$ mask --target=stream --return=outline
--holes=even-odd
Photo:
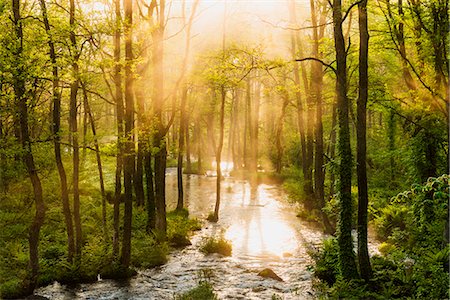
[[[296,208],[287,202],[287,196],[278,184],[251,184],[247,181],[226,176],[222,183],[222,195],[219,222],[215,224],[205,222],[203,228],[191,237],[192,245],[180,250],[175,250],[170,254],[168,263],[160,267],[138,271],[137,275],[127,281],[104,280],[100,279],[94,283],[67,286],[56,283],[36,290],[34,294],[53,299],[173,299],[174,295],[182,293],[196,286],[200,280],[199,273],[208,274],[216,292],[220,299],[271,299],[274,294],[284,299],[314,299],[311,283],[312,275],[308,268],[312,262],[307,252],[309,248],[319,245],[324,237],[320,229],[296,217]],[[184,175],[185,195],[185,202],[191,216],[204,220],[210,211],[214,210],[216,178],[196,175]],[[232,256],[206,255],[198,251],[203,238],[221,234],[232,243]],[[168,210],[175,209],[177,196],[177,184],[176,169],[168,168],[166,179],[166,189]],[[258,276],[258,272],[268,267],[284,280],[281,282]]]

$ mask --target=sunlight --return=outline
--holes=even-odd
[[[233,162],[226,161],[222,161],[220,164],[220,165],[222,172],[228,172],[232,170],[234,165],[233,166]],[[217,162],[213,160],[212,165],[213,170],[216,170],[217,168]]]
[[[265,216],[260,219],[254,219],[237,224],[232,225],[226,232],[225,237],[233,243],[233,249],[240,249],[250,256],[261,256],[265,257],[270,256],[275,256],[282,257],[284,253],[291,253],[296,249],[295,239],[292,237],[296,235],[293,229],[275,216]]]
[[[232,224],[225,233],[225,237],[232,242],[233,248],[247,255],[261,257],[265,258],[274,256],[281,257],[286,253],[292,253],[297,247],[295,238],[296,232],[280,212],[282,211],[279,202],[273,201],[273,197],[264,185],[257,188],[250,188],[250,193],[246,192],[247,188],[244,188],[242,194],[245,198],[242,204],[250,208],[245,214],[235,216],[236,220]]]

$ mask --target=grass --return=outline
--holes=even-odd
[[[217,300],[218,298],[214,291],[213,287],[210,283],[206,281],[202,281],[197,286],[190,290],[180,295],[175,296],[175,300]]]
[[[200,251],[206,254],[218,253],[219,254],[226,256],[231,256],[232,252],[232,246],[230,242],[222,237],[218,238],[212,237],[205,239],[202,243],[200,247]]]

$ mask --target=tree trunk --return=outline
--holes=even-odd
[[[70,110],[69,115],[70,125],[70,129],[73,151],[73,208],[75,231],[75,251],[77,256],[81,256],[82,240],[82,233],[80,212],[79,179],[79,169],[80,163],[79,154],[78,131],[77,115],[78,113],[77,108],[78,104],[77,97],[79,85],[79,64],[78,66],[79,53],[77,47],[75,31],[75,0],[70,0],[70,17],[69,21],[70,25],[70,35],[71,47],[73,52],[72,73],[73,78],[70,87]]]
[[[217,178],[216,183],[216,200],[214,212],[214,220],[218,222],[219,216],[219,212],[221,197],[221,181],[222,177],[221,168],[221,157],[223,145],[224,137],[224,123],[225,109],[226,91],[223,85],[221,88],[220,118],[220,122],[219,124],[220,128],[219,139],[216,151]]]
[[[195,133],[197,146],[197,174],[202,174],[203,170],[202,165],[202,146],[203,148],[201,134],[200,120],[198,119],[197,123],[194,126]]]
[[[358,237],[358,259],[360,274],[363,279],[367,281],[371,278],[371,269],[368,250],[367,227],[368,192],[366,162],[366,110],[368,95],[368,46],[369,38],[367,16],[367,0],[363,0],[358,4],[359,14],[360,47],[359,54],[359,90],[357,102],[357,169],[358,191],[358,225],[357,229]]]
[[[132,51],[132,0],[124,0],[124,7],[125,21],[124,25],[125,43],[125,137],[124,162],[124,177],[125,199],[124,215],[123,238],[121,256],[121,263],[123,267],[128,268],[130,263],[131,249],[132,212],[133,203],[132,202],[133,177],[135,162],[133,132],[134,127],[133,116],[134,112],[133,89],[133,74],[131,69],[133,56]]]
[[[325,207],[324,184],[325,175],[324,170],[324,154],[323,135],[322,112],[322,99],[323,79],[323,72],[321,63],[314,61],[311,68],[312,82],[311,90],[312,96],[316,105],[315,136],[315,173],[314,188],[316,200],[318,201],[318,208],[320,212],[325,230],[326,233],[331,234],[333,233],[332,227],[326,213],[322,210]],[[313,37],[313,57],[320,59],[321,57],[319,50],[321,37],[319,37],[318,29],[317,14],[314,0],[310,0]]]
[[[119,231],[120,203],[119,199],[122,189],[121,181],[123,164],[123,146],[122,146],[124,135],[123,123],[124,115],[122,84],[120,51],[121,29],[121,19],[120,0],[115,0],[115,19],[116,25],[114,37],[114,61],[115,65],[114,70],[115,99],[116,103],[117,131],[117,153],[116,160],[115,183],[114,207],[113,218],[114,235],[113,238],[113,255],[116,259],[119,255],[119,243],[120,235]]]
[[[282,139],[283,129],[283,123],[286,112],[286,109],[289,103],[289,96],[286,91],[286,94],[282,96],[282,100],[283,100],[281,111],[279,119],[277,123],[276,134],[275,139],[277,155],[276,166],[275,165],[276,171],[279,175],[280,174],[282,170],[283,164],[282,165],[283,151]]]
[[[59,77],[56,59],[56,54],[47,11],[45,0],[40,0],[40,5],[45,28],[48,40],[49,52],[50,58],[52,65],[52,91],[53,105],[52,116],[53,122],[52,126],[54,138],[53,140],[54,144],[55,159],[60,179],[61,195],[65,225],[66,225],[68,245],[68,262],[72,263],[73,258],[75,251],[74,235],[72,219],[72,215],[70,209],[70,204],[66,174],[61,155],[61,134],[60,130],[61,118],[61,94],[59,88]]]
[[[103,171],[99,144],[96,129],[95,122],[90,106],[87,92],[85,84],[82,82],[83,95],[84,99],[84,108],[85,106],[87,117],[88,115],[90,125],[94,140],[94,146],[96,157],[97,164],[97,168],[99,173],[99,181],[100,189],[102,197],[102,224],[105,241],[106,243],[108,236],[107,224],[106,213],[106,194],[105,190],[104,181]]]
[[[153,176],[152,159],[150,150],[145,152],[144,160],[146,177],[147,195],[147,206],[146,204],[147,212],[147,232],[151,234],[151,230],[155,229],[156,218],[155,213],[155,193]]]
[[[335,164],[335,156],[336,140],[336,136],[337,108],[337,104],[335,103],[333,104],[332,121],[332,126],[330,135],[329,156],[332,161],[333,165]],[[330,186],[329,193],[332,198],[335,193],[335,176],[336,170],[333,168],[330,172]]]
[[[185,146],[186,119],[186,113],[187,91],[187,87],[183,87],[182,94],[180,109],[181,110],[180,115],[179,139],[178,144],[179,145],[178,150],[177,174],[178,194],[177,209],[183,209],[184,205],[183,200],[183,177],[182,179],[183,171],[183,154]]]
[[[144,97],[141,90],[136,90],[135,93],[137,105],[137,124],[138,128],[137,133],[137,138],[138,140],[137,145],[136,166],[134,174],[134,187],[136,199],[136,206],[145,206],[145,196],[143,182],[144,164],[144,160],[145,152],[149,150],[145,143],[146,134],[145,133],[145,123],[144,119],[145,109]]]
[[[307,174],[306,162],[305,164],[306,156],[306,147],[305,134],[304,115],[304,111],[302,98],[300,86],[300,72],[298,64],[294,64],[293,67],[294,78],[294,82],[296,86],[295,92],[295,96],[297,109],[297,125],[299,133],[301,149],[301,163],[303,174]],[[297,46],[299,37],[297,32],[291,31],[291,51],[293,59],[295,59],[297,54]],[[295,12],[295,1],[291,0],[289,3],[290,5],[289,9],[291,22],[297,25],[297,18]]]
[[[185,135],[186,155],[186,173],[191,175],[192,171],[191,152],[191,142],[189,128],[189,115],[186,115],[185,126]]]
[[[13,19],[16,41],[17,43],[14,54],[17,62],[16,73],[14,77],[14,93],[16,106],[18,110],[16,116],[15,124],[17,127],[15,132],[20,134],[20,139],[22,147],[22,159],[25,165],[31,182],[33,187],[34,196],[34,200],[36,211],[33,221],[29,229],[29,267],[31,270],[29,281],[25,287],[29,293],[36,287],[39,268],[39,242],[40,230],[44,221],[45,215],[45,205],[43,199],[42,188],[41,184],[34,161],[29,134],[28,123],[28,115],[27,100],[25,96],[26,89],[24,76],[25,70],[23,63],[23,32],[20,11],[20,0],[12,0]]]
[[[302,80],[304,84],[304,88],[306,96],[306,107],[305,111],[307,116],[306,121],[305,131],[306,135],[305,140],[306,150],[305,148],[304,171],[304,189],[307,199],[307,208],[311,209],[312,199],[314,195],[312,170],[313,166],[313,156],[314,144],[313,125],[314,127],[313,109],[314,103],[311,95],[310,86],[307,75],[305,64],[301,65]],[[299,55],[302,57],[304,56],[303,49],[304,48],[299,37],[297,39]]]
[[[351,232],[352,228],[352,210],[351,187],[352,165],[352,157],[350,145],[349,116],[349,101],[347,95],[347,76],[346,51],[344,39],[342,31],[342,11],[341,0],[333,0],[333,27],[337,67],[336,89],[338,108],[338,142],[337,147],[340,160],[338,168],[339,182],[339,203],[340,209],[338,229],[339,259],[340,268],[344,279],[358,278]]]

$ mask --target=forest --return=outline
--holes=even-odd
[[[449,0],[5,0],[0,1],[0,299],[328,299],[449,299],[449,110]]]

